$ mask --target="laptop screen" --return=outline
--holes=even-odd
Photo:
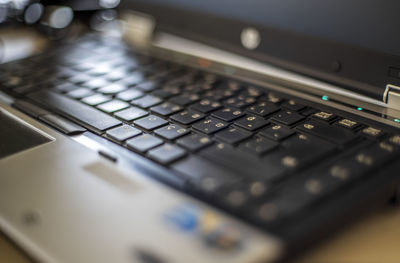
[[[400,21],[398,13],[400,9],[400,1],[396,0],[381,1],[377,0],[356,0],[352,1],[342,0],[331,1],[309,0],[296,1],[292,0],[245,0],[203,0],[199,1],[175,0],[129,0],[129,5],[133,8],[150,14],[156,17],[158,27],[167,30],[253,57],[286,68],[344,86],[368,96],[380,99],[387,83],[400,85],[400,75],[395,74],[396,69],[400,68]],[[246,50],[240,42],[240,34],[246,26],[257,29],[261,37],[261,44],[253,50]]]

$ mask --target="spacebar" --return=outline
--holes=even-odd
[[[40,90],[42,91],[35,92],[28,95],[28,98],[48,108],[53,110],[67,118],[72,118],[80,122],[85,127],[98,133],[120,124],[122,123],[118,120],[96,109],[74,100],[54,92],[46,90]]]

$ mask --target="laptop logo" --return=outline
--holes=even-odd
[[[244,28],[241,33],[241,42],[244,47],[250,50],[252,50],[258,47],[261,41],[260,33],[256,30],[256,29],[248,27],[250,28]]]

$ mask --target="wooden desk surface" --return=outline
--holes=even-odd
[[[336,236],[317,247],[292,263],[386,263],[400,263],[400,208],[394,207],[388,207],[381,211],[375,213],[355,224]],[[0,234],[0,262],[25,263],[33,263],[25,257],[2,236]]]

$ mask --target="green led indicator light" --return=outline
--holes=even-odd
[[[329,100],[329,97],[325,95],[323,97],[322,95],[322,100],[327,101]]]
[[[400,123],[400,119],[395,118],[394,121],[394,122],[399,123]]]
[[[362,111],[364,109],[361,107],[357,107],[358,112],[359,111]]]

